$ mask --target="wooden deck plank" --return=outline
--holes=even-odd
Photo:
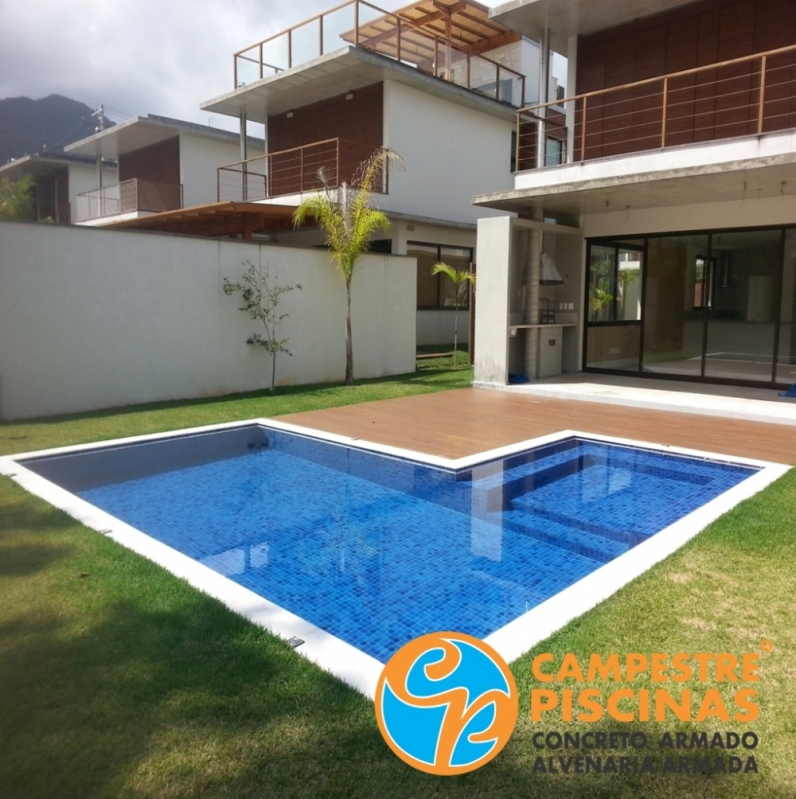
[[[590,433],[627,438],[650,443],[676,446],[790,464],[796,463],[796,427],[672,411],[652,410],[578,400],[555,399],[476,389],[461,389],[282,416],[279,420],[328,432],[447,458],[457,458],[532,438],[569,429]]]

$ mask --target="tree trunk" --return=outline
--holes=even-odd
[[[453,368],[456,369],[457,367],[458,339],[458,296],[455,301],[455,309],[454,332],[454,343],[453,364]],[[458,293],[458,286],[456,286],[456,290]]]
[[[346,283],[346,336],[345,340],[346,346],[346,365],[345,384],[349,386],[354,385],[353,368],[353,355],[351,325],[351,282],[349,279]]]
[[[275,370],[276,356],[276,352],[271,353],[272,363],[272,378],[270,390],[273,393],[275,390]]]

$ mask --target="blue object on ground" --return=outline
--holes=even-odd
[[[134,479],[104,484],[110,475],[122,473],[103,459],[96,487],[78,490],[81,497],[197,561],[385,663],[401,645],[429,630],[459,630],[483,638],[750,476],[755,468],[573,438],[456,471],[264,428],[265,443],[247,454],[201,463],[170,471],[161,470],[166,458],[152,465],[153,475],[141,474],[142,448],[122,448],[110,457],[130,463]]]
[[[779,396],[789,398],[796,398],[796,384],[793,384],[790,388],[783,392],[780,392]]]
[[[525,384],[530,382],[529,378],[523,374],[509,374],[508,381],[510,385]]]

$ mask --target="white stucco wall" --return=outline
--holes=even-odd
[[[257,327],[238,309],[241,298],[222,294],[223,276],[235,280],[245,271],[244,260],[268,266],[280,285],[301,283],[305,289],[284,294],[279,309],[289,315],[279,329],[294,357],[279,356],[276,383],[284,385],[343,380],[345,286],[322,251],[153,234],[4,222],[0,229],[0,418],[12,419],[82,411],[161,400],[214,396],[268,387],[270,380],[270,360],[265,352],[244,342]],[[416,265],[414,259],[369,254],[363,260],[353,280],[353,325],[355,376],[361,378],[413,372],[415,368]]]
[[[765,226],[787,225],[796,223],[796,196],[790,195],[757,200],[755,196],[750,199],[718,203],[683,205],[675,207],[662,207],[586,215],[581,218],[581,225],[585,237],[612,237],[636,234],[656,233]]]
[[[455,222],[475,223],[479,217],[498,215],[502,212],[471,206],[471,199],[474,194],[512,190],[513,177],[510,171],[513,122],[445,100],[392,81],[384,81],[384,145],[401,154],[405,164],[405,171],[390,170],[389,194],[376,200],[384,210]]]
[[[76,196],[98,188],[97,172],[96,167],[85,165],[70,165],[68,169],[69,173],[69,196],[71,223],[77,224],[77,205]],[[117,167],[103,167],[103,186],[109,186],[118,183],[118,174]]]
[[[241,160],[239,143],[222,141],[190,134],[180,133],[180,165],[184,207],[188,207],[216,202],[217,198],[217,168]],[[248,154],[250,159],[262,154],[262,150],[256,150],[250,147]]]

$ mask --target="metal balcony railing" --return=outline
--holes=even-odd
[[[700,142],[767,133],[796,127],[796,49],[795,45],[757,54],[522,108],[517,113],[517,169],[522,170]]]
[[[219,201],[255,201],[319,190],[325,185],[334,188],[345,182],[351,183],[361,163],[372,154],[356,144],[339,138],[332,138],[289,149],[266,154],[246,160],[219,167],[217,171],[217,196]],[[388,193],[388,172],[386,166],[376,191],[380,193]]]
[[[387,12],[364,0],[349,0],[343,4],[257,43],[234,54],[234,84],[236,88],[304,63],[349,44],[376,52],[435,76],[517,107],[525,101],[525,75],[484,55],[473,53],[399,15]],[[365,28],[377,22],[386,29],[376,34]]]
[[[76,196],[76,219],[78,223],[106,217],[141,211],[155,213],[181,208],[183,204],[181,185],[161,183],[144,179],[131,179],[117,184],[92,190]]]

